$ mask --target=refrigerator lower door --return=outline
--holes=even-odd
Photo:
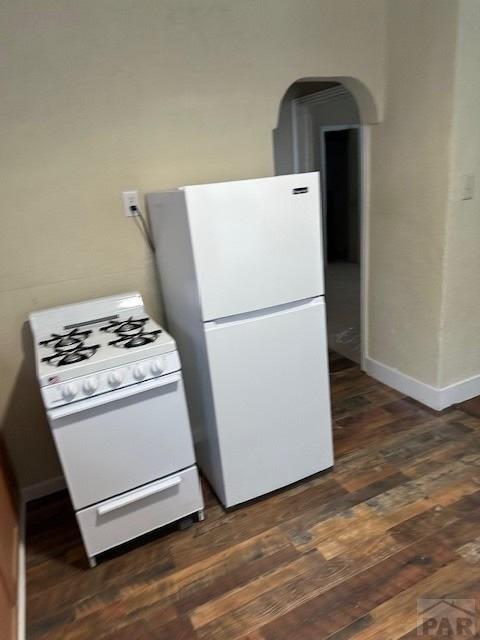
[[[333,466],[333,453],[326,334],[325,304],[323,297],[272,309],[268,312],[252,314],[230,320],[205,323],[205,331],[224,485],[214,489],[227,507],[252,499]]]

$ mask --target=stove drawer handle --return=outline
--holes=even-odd
[[[108,504],[102,505],[97,508],[97,512],[98,516],[103,516],[111,512],[119,509],[128,505],[144,499],[150,496],[160,493],[178,485],[182,482],[181,476],[175,476],[152,486],[152,485],[110,501]]]

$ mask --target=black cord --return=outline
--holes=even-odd
[[[133,216],[136,220],[138,218],[141,224],[141,231],[144,237],[147,242],[152,253],[155,253],[155,246],[151,234],[150,230],[141,210],[137,205],[131,205],[130,208],[131,211],[137,215]]]

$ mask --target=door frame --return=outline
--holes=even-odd
[[[359,132],[359,165],[360,195],[359,199],[360,233],[360,331],[361,369],[365,371],[368,354],[368,294],[369,272],[370,178],[370,155],[371,143],[370,126],[362,123],[344,123],[336,125],[320,125],[321,149],[321,167],[325,167],[325,156],[324,133],[328,131],[356,128]],[[334,88],[297,98],[292,101],[292,144],[294,173],[315,171],[313,148],[314,143],[313,128],[310,106],[341,99],[350,94],[343,86]],[[321,200],[322,211],[325,210],[325,179],[324,172],[320,171],[320,179],[322,195]],[[325,220],[322,214],[322,228],[325,232]],[[324,232],[324,244],[326,240]]]

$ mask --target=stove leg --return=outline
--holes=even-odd
[[[97,566],[97,562],[95,557],[92,557],[88,556],[88,561],[90,568],[93,568]]]
[[[197,512],[197,517],[199,522],[203,521],[205,518],[205,514],[204,509],[202,509]]]

